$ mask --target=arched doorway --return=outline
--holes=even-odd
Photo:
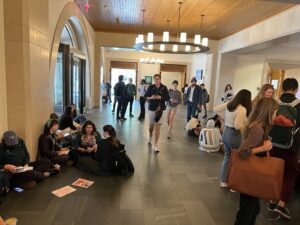
[[[86,97],[91,93],[86,93],[90,88],[89,75],[88,52],[86,41],[80,24],[75,17],[71,17],[65,24],[61,33],[55,68],[54,81],[54,111],[59,114],[63,112],[65,107],[72,104],[75,104],[79,112],[83,114],[86,103]]]

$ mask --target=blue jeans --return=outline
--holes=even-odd
[[[192,116],[193,117],[194,117],[196,113],[197,109],[197,104],[191,103],[193,102],[188,102],[187,105],[187,122],[189,122]]]
[[[225,128],[222,135],[222,140],[224,144],[224,157],[221,169],[220,181],[223,182],[227,183],[228,175],[228,168],[232,149],[236,149],[240,147],[241,141],[241,134],[240,130],[232,129],[234,128],[225,127]]]

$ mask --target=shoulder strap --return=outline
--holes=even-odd
[[[299,103],[300,105],[300,99],[295,99],[294,101],[289,104],[293,107],[296,107]]]

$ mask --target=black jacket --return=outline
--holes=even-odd
[[[73,119],[71,115],[67,115],[66,114],[62,115],[59,121],[59,129],[62,130],[63,130],[69,127],[73,130],[76,130],[76,128],[73,124]]]
[[[37,160],[41,160],[50,159],[58,155],[58,152],[57,152],[59,148],[56,141],[54,136],[42,134],[39,138],[38,143],[38,147]],[[53,133],[52,135],[54,135]]]
[[[157,88],[155,84],[151,84],[153,85],[150,85],[145,94],[145,98],[150,97],[154,95],[158,95],[161,96],[161,100],[155,100],[157,99],[151,100],[149,100],[149,104],[148,109],[151,111],[156,111],[156,110],[160,104],[161,109],[164,110],[165,110],[165,102],[170,100],[170,98],[168,90],[166,86],[162,84],[158,87]]]
[[[115,96],[124,97],[126,97],[126,87],[124,82],[122,81],[121,83],[119,80],[119,82],[115,84],[114,88],[114,92]]]
[[[98,148],[95,154],[95,158],[99,163],[100,171],[105,175],[112,175],[116,174],[116,162],[117,156],[122,149],[124,149],[124,145],[122,145],[120,144],[118,148],[112,146],[111,141],[110,139],[102,139],[99,144],[98,147]]]
[[[199,85],[195,85],[194,92],[193,90],[192,103],[194,104],[198,104],[202,103],[200,101],[201,99],[200,100],[201,95],[200,97],[202,91]],[[190,103],[189,98],[191,94],[191,86],[190,86],[187,91],[186,101]]]
[[[9,147],[3,144],[0,144],[0,169],[3,169],[4,165],[9,164],[11,164],[17,166],[24,166],[24,165],[29,163],[29,154],[26,146],[23,140],[19,138],[19,144],[13,147]]]

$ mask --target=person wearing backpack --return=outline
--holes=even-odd
[[[124,82],[123,81],[124,76],[122,75],[121,74],[118,78],[119,82],[115,85],[114,90],[115,98],[116,96],[118,106],[117,107],[117,119],[126,120],[125,115],[127,106],[126,91],[126,87]]]
[[[276,117],[274,121],[274,125],[270,133],[270,137],[272,138],[273,149],[271,151],[271,156],[283,159],[285,162],[283,185],[280,199],[279,203],[270,201],[268,205],[268,210],[276,212],[278,215],[278,217],[281,216],[287,219],[291,219],[291,215],[289,211],[286,206],[286,204],[289,200],[293,191],[297,175],[298,159],[298,154],[300,147],[300,134],[299,130],[300,126],[300,100],[295,97],[298,90],[298,81],[294,78],[288,78],[283,81],[282,86],[283,93],[280,98],[279,109]]]
[[[203,84],[200,85],[199,102],[199,107],[198,109],[200,114],[202,110],[202,106],[203,106],[205,114],[204,114],[203,118],[206,118],[207,116],[207,108],[206,103],[210,102],[209,101],[209,95],[206,89],[205,90],[205,85]]]

